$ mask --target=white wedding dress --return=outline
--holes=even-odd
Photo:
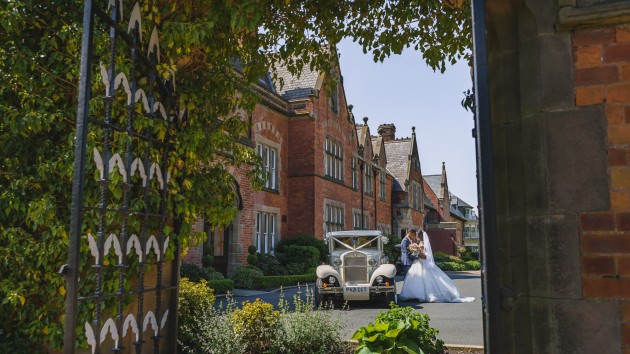
[[[416,259],[408,271],[405,277],[403,286],[399,296],[400,299],[405,300],[415,299],[424,302],[469,302],[474,301],[475,297],[461,297],[457,288],[453,281],[435,264],[428,235],[423,231],[423,236],[426,259]]]

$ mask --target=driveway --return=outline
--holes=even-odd
[[[440,331],[439,336],[446,344],[457,345],[464,345],[483,346],[483,334],[480,271],[473,272],[447,272],[459,289],[461,296],[475,296],[475,301],[468,303],[422,303],[406,301],[400,301],[399,306],[412,306],[417,312],[429,314],[430,319],[430,325]],[[355,331],[362,326],[374,321],[375,317],[385,308],[383,302],[366,302],[355,301],[348,303],[346,308],[332,310],[335,316],[341,320],[345,329],[342,334],[345,339],[350,339]],[[253,301],[257,298],[274,305],[278,303],[280,291],[267,292],[235,290],[234,300],[239,303],[246,300]],[[304,298],[304,289],[290,288],[283,291],[285,299],[292,299],[294,295],[300,293]],[[218,297],[215,306],[221,306],[225,302],[225,298]],[[403,284],[402,278],[396,282],[398,293]]]

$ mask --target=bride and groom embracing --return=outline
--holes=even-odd
[[[434,260],[430,242],[428,235],[422,230],[410,230],[401,242],[401,262],[403,266],[403,273],[405,277],[403,286],[399,296],[403,300],[417,299],[423,302],[470,302],[474,300],[474,297],[460,297],[458,289],[451,279],[436,265]]]

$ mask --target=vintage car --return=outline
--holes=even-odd
[[[329,247],[330,265],[319,265],[316,270],[317,278],[314,294],[316,304],[330,300],[338,299],[349,300],[359,300],[382,299],[388,304],[392,301],[397,302],[396,287],[395,281],[396,269],[389,261],[383,252],[383,245],[389,241],[380,231],[363,230],[328,232],[325,237],[325,241]]]

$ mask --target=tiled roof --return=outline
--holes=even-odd
[[[466,220],[468,219],[462,214],[458,208],[453,207],[453,205],[451,205],[450,211],[451,215],[454,215],[461,219]]]
[[[427,175],[423,176],[423,177],[429,186],[435,194],[435,195],[439,196],[441,189],[441,175],[437,174],[439,175]]]
[[[277,92],[271,78],[271,76],[269,72],[267,72],[264,76],[258,79],[258,83],[266,89],[271,92],[275,93]],[[230,60],[233,65],[235,70],[242,74],[243,70],[243,65],[241,61],[241,60],[234,58]]]
[[[451,203],[452,204],[456,205],[459,207],[469,208],[473,208],[473,207],[452,193],[450,193]]]
[[[376,154],[380,151],[378,143],[379,141],[379,137],[371,137],[372,148],[375,154]]]
[[[404,183],[408,176],[408,165],[409,161],[408,157],[411,153],[412,143],[410,138],[405,140],[393,140],[385,141],[385,148],[387,159],[387,166],[398,183],[399,191],[405,191]],[[396,187],[396,183],[394,183],[394,187]]]
[[[278,65],[276,69],[277,78],[275,84],[276,89],[281,96],[288,100],[298,99],[307,97],[314,92],[317,82],[319,76],[319,72],[310,70],[308,66],[304,67],[299,77],[292,75],[289,71],[287,67]],[[282,78],[283,84],[281,88],[280,78]]]
[[[359,146],[363,146],[365,141],[365,130],[366,132],[365,126],[360,124],[355,124]]]
[[[424,200],[425,207],[428,207],[437,210],[433,203],[426,193],[425,191],[425,202]]]

